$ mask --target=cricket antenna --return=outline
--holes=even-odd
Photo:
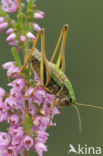
[[[79,124],[79,130],[80,134],[82,131],[82,127],[80,114],[79,109],[76,107],[78,106],[72,105],[75,109],[77,113]]]
[[[79,103],[75,103],[75,105],[87,107],[95,108],[103,110],[103,107],[95,106],[95,105],[83,104]]]

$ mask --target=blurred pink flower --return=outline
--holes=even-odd
[[[39,25],[36,23],[34,25],[33,23],[34,30],[38,31],[37,32],[41,29]]]
[[[7,29],[6,33],[9,34],[13,32],[13,30],[14,29],[10,28],[8,29]]]
[[[29,136],[25,136],[23,142],[25,147],[27,151],[29,151],[33,145],[33,139]]]
[[[5,18],[4,17],[0,17],[0,23],[4,22]]]
[[[20,41],[23,42],[25,42],[26,38],[24,35],[21,35],[20,37]]]
[[[35,144],[35,149],[39,156],[42,156],[43,152],[43,151],[47,151],[47,149],[46,145],[45,145],[41,142],[39,142]]]
[[[0,24],[0,30],[3,30],[8,27],[8,23],[7,22],[3,22],[1,23]]]
[[[43,19],[45,15],[46,14],[42,11],[38,12],[35,12],[34,14],[34,18],[39,19]]]
[[[0,132],[0,147],[5,147],[9,145],[11,141],[11,138],[9,134],[8,133]]]
[[[11,33],[6,39],[7,42],[9,42],[15,39],[16,38],[16,34],[15,33]]]
[[[27,35],[28,38],[35,40],[36,37],[30,32],[28,32]]]
[[[11,11],[11,13],[14,12],[16,11],[18,7],[17,2],[16,0],[1,0],[2,8],[3,11],[8,12],[10,13]]]

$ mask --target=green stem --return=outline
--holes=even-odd
[[[25,156],[29,156],[29,152],[27,151],[25,151]]]

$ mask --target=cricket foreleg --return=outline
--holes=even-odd
[[[56,99],[57,99],[58,96],[63,89],[63,86],[57,93],[51,105],[50,110],[50,116],[49,123],[48,127],[50,127],[50,124],[52,120],[52,114],[55,103],[57,103]]]
[[[51,105],[50,110],[50,117],[48,127],[49,129],[52,119],[52,114],[55,103],[56,97],[55,97]]]

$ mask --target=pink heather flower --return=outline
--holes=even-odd
[[[11,76],[12,78],[17,77],[18,77],[18,73],[20,72],[20,68],[19,68],[15,66],[15,62],[7,62],[1,66],[5,69],[9,69],[7,71],[7,76]],[[12,77],[11,75],[12,73]]]
[[[2,122],[6,120],[7,120],[8,116],[8,113],[4,104],[1,100],[0,103],[0,122]]]
[[[17,156],[16,152],[13,146],[10,146],[6,149],[4,149],[3,154],[2,156]]]
[[[9,130],[9,132],[13,137],[13,138],[17,140],[18,139],[22,138],[24,136],[24,132],[23,127],[19,127],[16,129],[15,129],[11,127]]]
[[[37,132],[37,136],[35,140],[37,141],[35,142],[39,142],[46,143],[47,140],[49,135],[48,133],[44,131],[39,131],[39,129]]]
[[[15,148],[16,151],[16,153],[19,153],[21,151],[21,148],[23,148],[22,139],[19,139],[14,137],[12,138],[12,143],[11,143],[13,147]],[[24,156],[24,153],[23,156]],[[17,154],[18,155],[18,154]]]
[[[8,118],[8,123],[12,126],[14,127],[19,125],[19,119],[18,115],[13,115]]]
[[[52,113],[53,115],[60,114],[59,110],[55,107],[54,106]]]
[[[43,151],[47,151],[47,149],[46,145],[42,144],[44,143],[39,142],[35,144],[35,151],[39,154],[37,155],[42,156],[43,155]]]
[[[19,89],[17,87],[13,87],[15,88],[10,89],[10,91],[9,95],[16,100],[19,101],[22,96],[21,90],[17,90]],[[17,93],[18,91],[18,95]]]
[[[11,138],[9,134],[8,133],[0,132],[0,147],[5,147],[9,145],[11,141]]]
[[[8,23],[7,22],[3,22],[1,23],[0,24],[0,30],[2,30],[8,27]]]
[[[37,32],[41,29],[39,25],[35,23],[34,25],[33,23],[34,30],[38,31]]]
[[[4,22],[4,17],[0,17],[0,23]]]
[[[49,117],[44,116],[40,117],[41,116],[35,116],[34,118],[34,122],[33,120],[34,127],[32,127],[32,132],[35,128],[41,131],[45,131],[49,123]]]
[[[7,76],[11,76],[11,74],[13,74],[12,77],[17,77],[19,72],[20,72],[20,68],[19,68],[15,66],[10,68],[7,70]]]
[[[21,47],[19,45],[16,50],[17,50],[18,54],[21,50]]]
[[[4,154],[3,154],[5,150],[5,148],[4,147],[0,147],[0,156],[4,156]]]
[[[35,12],[34,14],[34,18],[39,19],[43,19],[45,14],[43,11],[39,11],[41,12]]]
[[[10,46],[17,46],[18,42],[19,41],[12,41],[8,43]]]
[[[1,0],[2,8],[3,11],[7,12],[11,12],[11,13],[16,11],[18,7],[17,2],[16,0]]]
[[[0,87],[0,98],[3,98],[4,97],[6,93],[4,89]]]
[[[40,106],[40,105],[43,101],[44,98],[46,98],[46,94],[43,88],[39,87],[38,88],[33,94],[35,96],[34,101],[36,103]]]
[[[10,96],[7,98],[6,98],[5,102],[5,106],[6,110],[12,110],[10,109],[15,108],[16,103],[15,99]]]
[[[18,89],[18,91],[22,90],[25,86],[25,82],[23,78],[20,78],[16,79],[7,85],[10,86],[14,87]]]
[[[15,39],[16,38],[16,34],[15,33],[11,33],[6,39],[7,42],[9,42]]]
[[[2,66],[4,69],[8,69],[15,66],[14,65],[15,62],[11,61],[12,62],[7,62],[2,65]]]
[[[12,33],[14,31],[12,30],[14,29],[10,28],[5,32],[8,34]]]
[[[26,34],[28,38],[35,40],[36,37],[30,32],[29,32]]]
[[[33,117],[35,114],[37,109],[36,108],[33,104],[29,104],[28,109],[28,113],[32,115]]]
[[[23,142],[26,149],[28,151],[32,148],[33,144],[33,139],[29,136],[25,136]]]
[[[25,42],[26,38],[24,35],[21,35],[20,37],[20,41],[23,42]]]
[[[34,89],[33,87],[30,87],[26,90],[25,95],[26,97],[30,96]]]

